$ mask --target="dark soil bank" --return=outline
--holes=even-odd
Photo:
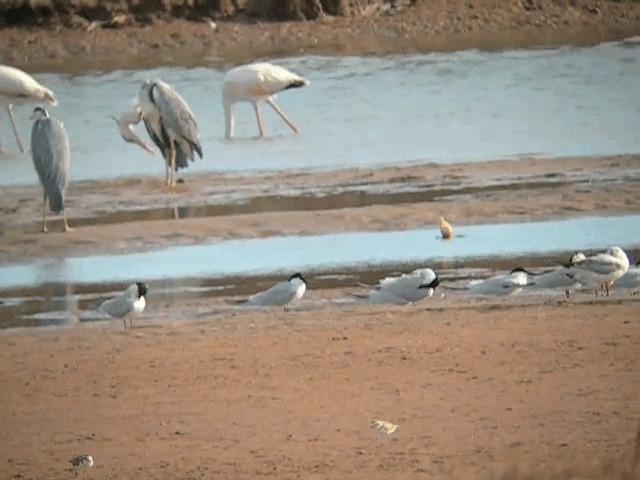
[[[279,0],[103,1],[83,0],[61,1],[46,0],[36,1],[0,0],[0,62],[17,66],[26,70],[75,71],[177,64],[184,65],[221,64],[248,61],[261,57],[308,54],[377,54],[469,48],[502,49],[537,45],[588,44],[640,34],[640,1],[554,0],[499,1],[495,0],[379,0]]]

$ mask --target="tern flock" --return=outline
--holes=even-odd
[[[165,184],[170,188],[175,187],[177,171],[203,155],[196,119],[188,104],[172,86],[160,79],[143,81],[132,110],[114,118],[119,133],[124,141],[137,145],[148,153],[155,155],[155,151],[135,133],[134,126],[142,122],[165,162]],[[630,266],[629,258],[622,248],[616,246],[590,256],[577,251],[566,264],[539,275],[520,268],[482,280],[472,280],[466,287],[442,286],[454,290],[463,290],[472,295],[508,295],[528,288],[585,290],[608,295],[613,285],[636,290],[640,287],[639,266]],[[267,102],[293,131],[297,132],[298,128],[275,103],[275,93],[310,85],[308,80],[282,67],[264,62],[233,67],[226,73],[221,90],[225,117],[225,138],[232,139],[234,127],[233,105],[238,102],[250,102],[254,107],[260,138],[266,135],[259,102]],[[70,231],[65,208],[65,193],[70,162],[70,149],[64,125],[59,120],[52,118],[44,108],[37,106],[31,118],[34,122],[32,133],[31,154],[44,191],[43,229],[46,233],[46,203],[48,198],[51,212],[62,213],[65,231]],[[363,285],[369,291],[350,295],[353,300],[401,305],[413,303],[432,296],[441,279],[432,268],[421,268],[411,272],[381,279],[375,286]],[[25,151],[13,114],[13,106],[28,103],[57,104],[54,93],[20,69],[0,64],[0,101],[5,104],[20,150]],[[232,303],[246,307],[282,306],[301,299],[307,291],[308,283],[299,272],[266,290]],[[147,285],[139,281],[117,296],[102,303],[97,309],[101,314],[122,319],[126,329],[126,317],[132,329],[132,317],[143,312],[146,306]],[[453,239],[453,226],[443,217],[439,218],[439,228],[443,239]]]
[[[573,254],[568,263],[538,274],[518,266],[508,273],[499,274],[480,280],[471,280],[466,286],[442,285],[440,277],[432,268],[420,268],[407,273],[381,278],[376,285],[356,284],[362,288],[366,288],[367,292],[347,294],[346,299],[374,304],[404,305],[412,304],[433,296],[437,287],[476,296],[504,296],[519,293],[524,289],[537,290],[559,290],[569,297],[572,291],[586,291],[609,296],[611,287],[615,284],[636,294],[640,286],[640,266],[630,266],[627,254],[619,247],[615,246],[606,251],[587,256],[580,251]],[[262,291],[257,292],[245,298],[227,301],[228,304],[239,307],[269,307],[286,306],[302,299],[308,290],[309,284],[301,273],[295,273],[288,278]],[[99,313],[115,318],[122,318],[126,330],[126,318],[130,318],[130,328],[132,328],[132,317],[143,312],[146,306],[147,285],[139,282],[129,286],[123,293],[102,303],[98,308]]]

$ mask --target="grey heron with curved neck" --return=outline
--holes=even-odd
[[[176,184],[175,174],[179,168],[188,168],[189,160],[194,161],[196,152],[202,159],[202,149],[199,138],[197,123],[190,107],[171,85],[159,79],[144,81],[139,91],[137,102],[133,111],[126,113],[116,120],[121,135],[125,141],[138,144],[142,148],[151,153],[151,149],[136,135],[130,127],[142,120],[151,139],[160,150],[165,161],[165,184],[173,188]]]
[[[15,136],[21,152],[25,153],[25,147],[18,131],[13,113],[13,106],[29,103],[47,102],[53,106],[58,105],[53,92],[39,83],[32,77],[20,69],[6,65],[0,65],[0,102],[4,103],[12,125]],[[0,141],[0,152],[4,151]]]
[[[70,147],[67,134],[62,122],[50,116],[47,110],[36,106],[30,119],[34,121],[31,134],[31,152],[35,168],[44,190],[43,221],[42,231],[47,233],[46,218],[47,198],[51,212],[56,214],[62,212],[65,232],[73,230],[68,226],[65,205],[65,195],[68,179],[68,174],[70,166]]]

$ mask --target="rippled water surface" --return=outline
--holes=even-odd
[[[470,51],[376,57],[306,57],[281,59],[276,62],[309,78],[312,86],[299,91],[287,91],[279,96],[280,105],[302,130],[297,136],[265,105],[267,140],[258,140],[254,112],[249,104],[236,105],[236,141],[225,141],[220,89],[223,72],[213,68],[161,68],[145,71],[116,71],[75,77],[55,74],[35,75],[38,80],[55,90],[60,105],[50,111],[66,123],[73,151],[72,180],[131,175],[164,175],[162,161],[121,140],[109,114],[119,114],[130,108],[143,78],[161,77],[175,86],[192,107],[199,124],[205,157],[189,170],[245,172],[250,170],[363,166],[411,162],[462,162],[531,155],[559,156],[631,153],[640,151],[640,43],[635,40],[583,48],[566,47],[544,50],[519,50],[499,52]],[[38,182],[29,155],[19,155],[4,111],[2,117],[3,144],[13,153],[2,155],[3,171],[0,184]],[[16,108],[22,135],[28,142],[30,106]],[[143,126],[138,126],[139,135],[146,137]]]

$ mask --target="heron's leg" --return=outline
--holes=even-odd
[[[171,166],[170,164],[171,172],[171,187],[175,187],[176,186],[175,177],[175,170],[176,154],[176,150],[175,145],[173,141],[171,141]]]
[[[74,231],[74,229],[70,227],[69,227],[67,219],[66,210],[65,208],[63,211],[64,232],[70,232]]]
[[[259,134],[261,138],[264,137],[264,129],[263,125],[262,116],[259,104],[257,103],[258,102],[254,103],[254,108],[257,120],[259,130]]]
[[[42,217],[43,221],[43,225],[42,229],[43,233],[45,233],[49,230],[47,230],[46,221],[46,211],[47,199],[47,195],[48,194],[44,193],[43,198],[43,215]]]
[[[127,328],[126,319],[126,317],[123,318],[123,322],[124,330],[128,329]]]
[[[298,129],[296,125],[290,120],[288,118],[284,113],[273,100],[269,98],[266,101],[280,116],[289,126],[293,131],[297,133]]]
[[[20,150],[23,154],[25,151],[25,147],[18,131],[17,127],[13,113],[13,108],[11,104],[8,104],[6,108],[9,115],[10,119],[16,139],[19,145]]]
[[[169,175],[170,175],[169,171],[170,165],[169,167],[169,163],[165,158],[165,185],[168,186],[170,185],[170,180]]]

